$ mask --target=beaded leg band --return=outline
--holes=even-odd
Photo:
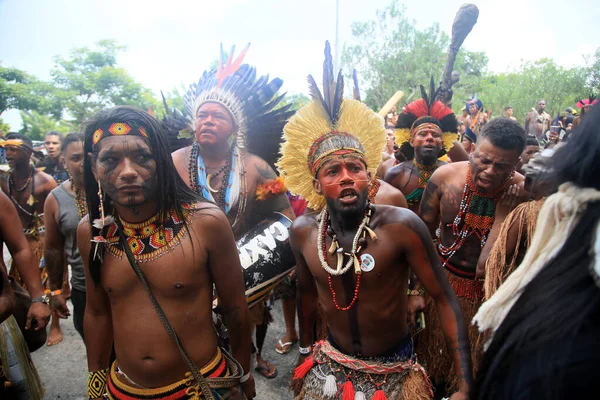
[[[106,393],[108,373],[108,369],[109,368],[97,371],[88,373],[88,398],[91,399],[98,398],[102,398]]]

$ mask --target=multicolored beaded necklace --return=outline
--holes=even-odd
[[[160,257],[178,245],[187,232],[184,225],[188,224],[195,211],[192,204],[182,204],[184,220],[179,218],[174,208],[170,210],[163,225],[158,220],[158,214],[148,220],[141,223],[135,224],[120,220],[123,227],[123,232],[127,238],[129,246],[137,262],[148,262]],[[112,222],[108,227],[106,238],[108,252],[113,256],[120,259],[124,256],[124,250],[118,232],[118,227],[116,222]]]
[[[377,235],[368,225],[371,219],[373,209],[370,203],[367,203],[363,219],[356,233],[352,243],[352,248],[350,252],[344,252],[344,249],[340,246],[336,235],[331,226],[329,215],[327,208],[323,209],[319,217],[319,235],[317,241],[318,256],[322,266],[328,274],[328,283],[336,309],[342,311],[346,311],[353,307],[358,297],[361,278],[362,273],[358,254],[367,247],[367,242],[366,235],[368,233],[372,240],[377,240]],[[337,302],[337,297],[332,285],[331,275],[339,276],[344,274],[352,268],[354,265],[354,271],[357,276],[356,284],[353,298],[348,306],[342,308]],[[337,265],[336,270],[330,267],[328,261],[328,254],[337,254]],[[332,240],[331,245],[327,251],[326,244],[328,233]],[[343,267],[343,261],[345,256],[350,258]]]
[[[413,159],[413,164],[417,169],[419,173],[419,178],[418,187],[406,196],[407,203],[412,206],[420,202],[423,193],[426,186],[432,175],[439,166],[437,159],[433,165],[427,165],[421,164],[415,159]]]
[[[485,244],[495,219],[495,214],[496,204],[502,194],[506,189],[513,177],[514,172],[498,190],[488,194],[478,191],[472,179],[470,164],[467,170],[467,177],[457,215],[451,225],[453,233],[456,238],[453,244],[448,247],[443,246],[441,242],[441,229],[437,230],[438,246],[439,252],[443,262],[443,267],[446,267],[449,261],[454,255],[463,245],[468,237],[474,234],[481,240],[481,249]]]

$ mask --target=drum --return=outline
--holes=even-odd
[[[247,302],[249,307],[263,300],[285,277],[295,266],[295,261],[289,241],[289,231],[292,221],[283,214],[276,212],[258,224],[237,241],[237,246],[244,277]]]

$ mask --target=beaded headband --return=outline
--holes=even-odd
[[[315,177],[320,168],[328,161],[335,157],[343,157],[354,156],[358,158],[367,166],[364,149],[356,148],[355,144],[361,145],[357,138],[348,133],[344,132],[331,131],[323,135],[313,142],[308,152],[307,159],[308,167],[313,175]],[[346,139],[348,143],[340,147],[336,146],[328,150],[324,149],[322,153],[317,156],[317,152],[328,140],[335,139],[333,138]]]
[[[442,134],[442,131],[440,127],[436,124],[432,123],[424,123],[419,125],[415,127],[414,126],[418,121],[417,119],[413,125],[414,128],[411,131],[411,137],[413,137],[417,134],[423,131],[428,131],[432,130],[439,133],[440,134]]]
[[[94,146],[98,144],[101,139],[111,136],[122,136],[126,135],[135,136],[139,136],[148,139],[146,128],[142,126],[136,126],[128,123],[122,122],[114,122],[98,128],[94,133],[92,137],[92,141]]]

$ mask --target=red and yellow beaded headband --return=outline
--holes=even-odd
[[[367,164],[365,158],[366,158],[364,150],[349,146],[334,148],[325,151],[317,156],[316,153],[322,143],[333,136],[345,136],[350,137],[356,140],[354,136],[345,132],[331,131],[321,136],[321,137],[314,141],[309,150],[307,155],[308,167],[313,175],[314,176],[318,173],[319,169],[328,161],[335,157],[346,157],[353,156],[359,158],[366,166]]]
[[[417,134],[423,131],[430,131],[432,130],[439,133],[440,135],[442,134],[442,130],[441,129],[437,124],[433,123],[423,123],[415,127],[413,123],[413,127],[411,131],[411,138],[415,136]],[[418,120],[414,122],[416,123]]]
[[[116,122],[114,123],[110,123],[103,127],[99,127],[94,133],[92,137],[93,145],[97,145],[100,140],[106,137],[113,136],[124,136],[122,135],[139,136],[148,139],[146,128],[142,127],[136,127],[124,122]]]

